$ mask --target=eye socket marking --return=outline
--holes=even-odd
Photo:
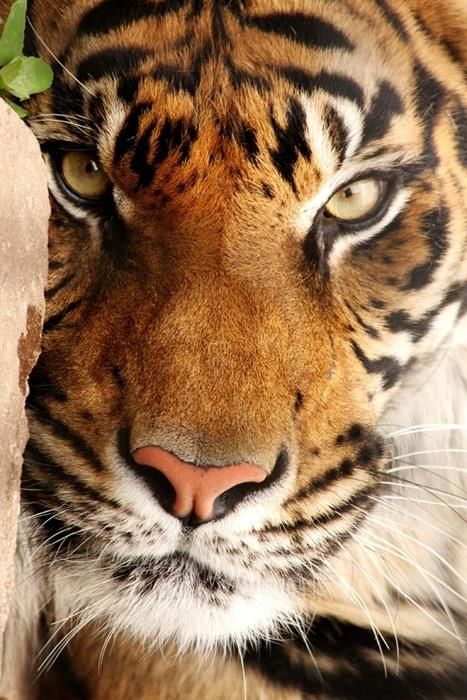
[[[322,212],[325,219],[331,219],[344,224],[364,224],[379,214],[387,200],[389,185],[388,181],[381,178],[371,178],[367,177],[350,183],[341,188],[329,199]]]
[[[399,188],[405,184],[399,171],[373,171],[365,173],[337,189],[314,215],[311,225],[304,240],[304,253],[309,262],[315,263],[323,276],[327,276],[330,272],[331,267],[343,253],[357,243],[369,240],[386,227],[408,200],[406,190]]]
[[[57,169],[62,183],[66,190],[73,196],[81,200],[96,201],[106,195],[111,186],[111,181],[99,164],[97,158],[93,152],[89,151],[65,151],[60,154],[56,164]]]

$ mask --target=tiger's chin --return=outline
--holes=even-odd
[[[170,643],[181,653],[192,651],[204,655],[217,650],[242,649],[261,639],[278,639],[286,628],[300,620],[300,598],[297,588],[275,577],[227,577],[182,554],[175,553],[158,559],[140,559],[118,563],[104,563],[90,574],[85,565],[71,575],[69,570],[57,579],[57,605],[62,618],[72,616],[76,629],[91,623],[104,628],[106,634],[127,636],[140,642],[145,649],[159,649]]]

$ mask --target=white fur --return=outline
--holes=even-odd
[[[421,368],[408,377],[404,386],[382,417],[381,426],[393,448],[393,459],[386,478],[388,493],[381,496],[354,540],[337,555],[333,567],[372,608],[377,610],[381,628],[431,641],[440,640],[446,648],[454,644],[458,654],[462,654],[465,641],[451,616],[455,611],[464,618],[467,601],[467,327],[464,321],[445,348],[441,347],[434,362],[421,362]],[[341,602],[350,616],[361,620],[366,616],[349,593],[344,593],[341,586],[330,583],[334,578],[330,574],[327,589],[334,600]],[[407,481],[390,486],[388,482],[399,477]]]

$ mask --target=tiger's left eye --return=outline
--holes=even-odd
[[[349,223],[355,222],[369,218],[377,211],[384,198],[387,189],[387,185],[386,181],[379,179],[367,178],[350,183],[338,191],[329,199],[324,210],[325,216]]]
[[[64,184],[73,194],[82,199],[89,199],[94,200],[100,198],[106,193],[110,186],[110,180],[99,164],[95,156],[92,152],[82,151],[69,151],[62,154],[60,165],[60,173]]]

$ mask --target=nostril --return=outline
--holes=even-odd
[[[165,510],[170,511],[176,498],[176,493],[174,488],[168,478],[161,472],[153,467],[137,463],[132,456],[129,444],[129,431],[126,429],[120,429],[118,436],[118,450],[120,455],[126,464],[131,467],[136,474],[143,479],[146,485],[160,504]]]
[[[216,498],[213,505],[214,517],[222,517],[225,513],[229,512],[239,503],[250,495],[263,491],[271,486],[278,481],[286,472],[289,462],[288,452],[284,449],[279,454],[272,471],[263,482],[255,483],[251,482],[237,485],[227,490]]]
[[[175,489],[167,477],[161,472],[155,468],[137,464],[135,461],[132,466],[139,476],[142,477],[148,487],[156,499],[166,511],[171,512],[174,503],[176,499],[176,493]]]

